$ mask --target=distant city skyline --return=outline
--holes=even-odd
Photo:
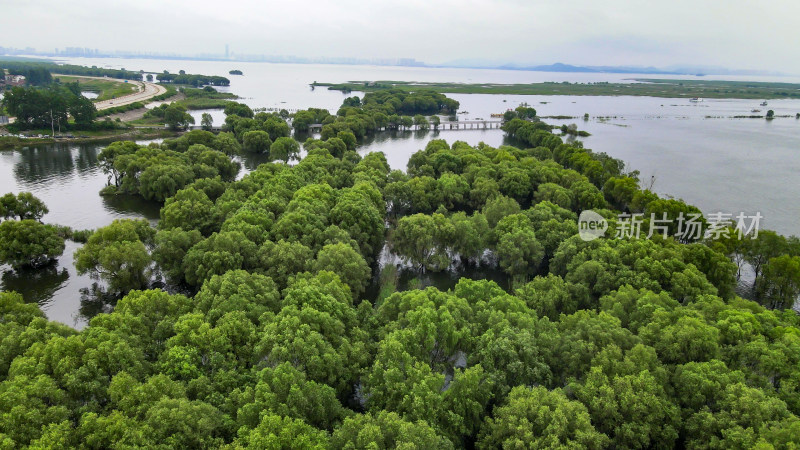
[[[230,59],[319,61],[329,57],[337,60],[380,61],[411,60],[434,66],[466,67],[535,66],[561,62],[578,66],[697,67],[722,67],[747,71],[800,74],[800,60],[789,56],[796,53],[796,18],[800,13],[800,2],[777,0],[761,5],[748,0],[674,0],[670,2],[611,0],[600,2],[585,0],[498,0],[487,2],[476,0],[409,0],[400,4],[359,0],[284,2],[246,0],[221,4],[204,0],[119,0],[114,2],[38,0],[3,4],[0,20],[4,47],[45,49],[89,48],[104,53],[117,49],[128,55],[192,55],[206,57],[225,55],[226,43]]]
[[[527,65],[510,62],[497,63],[476,61],[456,61],[440,64],[431,64],[411,58],[363,58],[332,56],[304,57],[289,55],[272,55],[238,54],[231,50],[229,44],[225,44],[221,53],[210,53],[188,54],[165,52],[119,50],[101,50],[96,48],[78,47],[55,48],[51,51],[28,47],[23,49],[0,46],[0,55],[46,57],[129,58],[199,60],[310,64],[374,65],[387,66],[420,67],[476,68],[511,70],[526,70],[556,72],[594,72],[627,73],[729,75],[789,75],[775,71],[739,69],[714,66],[673,65],[668,67],[638,66],[587,66],[558,62],[540,65]]]

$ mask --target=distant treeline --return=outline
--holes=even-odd
[[[313,82],[312,87],[326,87],[330,90],[339,90],[346,93],[354,91],[367,92],[376,92],[399,89],[409,92],[414,92],[425,89],[448,94],[492,94],[515,95],[569,95],[592,96],[646,96],[664,98],[688,98],[696,97],[720,99],[765,99],[800,98],[800,84],[789,83],[713,80],[639,79],[634,79],[624,82],[615,83],[603,82],[575,83],[565,82],[548,82],[524,84],[459,83],[393,81],[352,81],[345,83],[329,83]]]
[[[157,80],[162,83],[169,83],[190,85],[196,87],[211,85],[212,86],[230,86],[230,79],[220,76],[213,76],[194,74],[186,74],[184,73],[174,74],[164,71],[164,72],[156,76]]]
[[[8,61],[2,61],[0,64],[5,68],[13,75],[24,75],[29,84],[38,85],[47,84],[51,82],[53,73],[59,74],[102,77],[106,77],[131,80],[142,80],[142,74],[138,72],[129,71],[122,69],[110,69],[75,65],[40,62]]]

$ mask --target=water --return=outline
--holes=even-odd
[[[43,217],[43,222],[69,226],[75,229],[93,229],[107,225],[115,219],[128,218],[145,218],[155,224],[158,219],[160,207],[158,203],[146,201],[137,196],[123,196],[105,197],[97,194],[106,185],[107,177],[99,167],[97,157],[103,146],[96,144],[61,144],[31,146],[17,150],[0,152],[0,193],[29,191],[45,202],[50,212]],[[90,287],[94,281],[88,276],[78,276],[73,264],[73,254],[81,245],[67,240],[63,255],[53,264],[43,269],[15,271],[7,266],[0,265],[0,289],[20,292],[27,301],[36,301],[49,318],[81,329],[98,309],[89,302],[81,300],[80,289]]]
[[[683,99],[635,97],[527,96],[453,95],[472,116],[488,117],[487,112],[499,112],[527,101],[542,116],[566,115],[578,118],[565,120],[544,119],[556,125],[576,123],[580,129],[591,133],[591,137],[581,138],[587,148],[607,153],[624,161],[629,170],[640,170],[643,182],[655,177],[654,190],[660,194],[677,197],[697,206],[706,214],[717,212],[752,215],[759,211],[764,218],[760,226],[788,235],[800,235],[800,179],[796,174],[800,172],[800,122],[794,115],[800,111],[800,100],[770,100],[768,107],[759,107],[756,100],[708,100],[695,104]],[[450,133],[477,133],[487,144],[496,145],[502,140],[502,130],[456,132],[444,131],[439,134],[450,142]],[[732,119],[731,116],[750,115],[753,108],[774,110],[776,116],[790,115],[769,121],[764,119]],[[582,120],[585,113],[591,115],[588,121]],[[607,120],[598,119],[604,116],[613,116]]]
[[[755,100],[709,100],[695,105],[682,98],[534,96],[461,94],[449,96],[461,101],[462,119],[486,118],[525,102],[536,108],[540,116],[565,115],[578,117],[566,120],[547,119],[556,125],[574,123],[593,135],[582,139],[588,148],[607,153],[626,162],[630,170],[637,169],[647,181],[654,175],[654,191],[679,197],[707,212],[760,213],[765,217],[760,225],[787,234],[800,235],[800,182],[795,174],[800,170],[800,122],[792,117],[800,110],[800,100],[769,100],[769,107],[760,107]],[[255,108],[293,109],[315,107],[336,111],[348,93],[309,88],[312,81],[384,80],[525,83],[548,81],[619,81],[637,76],[628,74],[551,73],[489,70],[280,64],[73,58],[68,63],[141,69],[157,72],[166,70],[227,76],[232,80],[227,90],[243,97],[241,101]],[[97,194],[108,179],[97,166],[97,155],[102,146],[57,144],[0,153],[0,193],[30,191],[46,202],[51,212],[43,220],[80,229],[102,227],[115,219],[144,217],[156,223],[159,205],[133,197],[102,197]],[[91,286],[93,279],[78,276],[72,266],[72,254],[79,246],[71,242],[56,265],[39,272],[18,274],[0,266],[2,289],[21,290],[29,301],[38,301],[49,318],[81,328],[96,308],[88,302],[81,302],[79,289]],[[383,151],[393,169],[405,169],[408,157],[434,138],[495,146],[506,143],[503,131],[493,130],[406,131],[381,134],[366,141],[359,152]],[[776,115],[792,115],[770,121],[759,119],[705,118],[711,116],[749,115],[752,108],[773,109]],[[422,277],[423,284],[449,285],[454,282],[450,273]],[[263,157],[247,155],[241,158],[244,174],[263,162]],[[215,125],[225,121],[221,110],[211,110]],[[788,78],[755,78],[759,81],[800,81]],[[230,69],[242,69],[244,76],[228,76]],[[401,285],[415,274],[402,272]],[[203,111],[192,111],[198,124]],[[713,77],[725,79],[743,79],[739,77]],[[583,120],[584,113],[591,115],[588,121]],[[671,78],[651,75],[646,78]],[[612,116],[606,121],[598,116]]]
[[[145,201],[139,196],[99,196],[99,191],[106,185],[108,178],[99,167],[97,157],[104,145],[98,144],[75,144],[60,143],[27,147],[17,150],[0,152],[0,193],[29,191],[45,202],[49,210],[43,221],[71,227],[75,229],[94,229],[106,225],[117,218],[146,218],[154,222],[159,218],[159,203]]]

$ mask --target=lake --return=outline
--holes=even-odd
[[[640,170],[642,180],[654,179],[654,190],[661,194],[677,196],[707,212],[752,213],[759,211],[764,217],[760,226],[800,236],[800,181],[796,175],[800,169],[800,121],[793,118],[800,109],[799,100],[770,100],[767,108],[752,100],[709,100],[694,104],[685,99],[630,97],[526,96],[471,94],[448,95],[460,101],[461,119],[485,118],[525,102],[536,108],[540,116],[562,115],[578,117],[566,120],[546,119],[555,125],[575,123],[592,135],[583,139],[585,146],[624,160],[630,170]],[[69,63],[161,72],[165,70],[226,76],[232,80],[228,90],[242,97],[241,101],[255,108],[295,109],[313,107],[326,108],[335,111],[346,96],[340,92],[309,88],[312,81],[387,80],[507,83],[617,81],[638,77],[630,74],[555,73],[490,70],[186,61],[98,59],[71,58]],[[43,220],[80,229],[102,227],[117,218],[146,218],[155,224],[160,205],[133,197],[102,197],[97,194],[108,180],[96,164],[100,145],[53,144],[0,153],[0,193],[30,191],[47,203],[50,212]],[[80,301],[79,289],[91,286],[91,278],[78,276],[72,266],[72,254],[78,245],[69,243],[58,264],[38,274],[15,273],[6,267],[0,267],[2,288],[21,290],[29,301],[37,301],[49,318],[80,328],[100,306]],[[435,138],[496,146],[504,144],[504,132],[496,130],[406,131],[380,134],[364,143],[359,152],[383,151],[393,169],[404,169],[409,156]],[[792,116],[768,121],[761,119],[730,119],[736,115],[749,115],[752,108],[773,109],[776,115]],[[257,157],[243,158],[243,174],[263,161]],[[211,111],[216,124],[225,120],[221,111]],[[796,81],[782,78],[759,78],[755,81]],[[242,69],[244,76],[227,75],[230,69]],[[713,77],[723,79],[743,79],[739,77]],[[200,111],[193,111],[199,122]]]

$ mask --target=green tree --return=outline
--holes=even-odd
[[[497,408],[492,418],[486,420],[477,443],[477,448],[581,448],[600,449],[609,446],[609,438],[595,429],[585,406],[579,402],[570,399],[559,389],[552,391],[540,386],[532,388],[520,386],[513,389],[502,406]]]
[[[270,413],[266,413],[257,427],[251,430],[246,428],[240,432],[240,436],[235,443],[239,446],[244,447],[270,449],[298,448],[309,449],[325,449],[329,447],[329,438],[326,432],[315,428],[307,424],[303,421]]]
[[[584,384],[574,387],[578,399],[587,406],[593,423],[599,431],[609,436],[614,444],[621,448],[642,448],[656,445],[673,446],[678,437],[677,422],[678,409],[667,396],[663,388],[648,370],[643,370],[636,374],[609,377],[601,371],[599,367],[593,367]]]
[[[310,269],[313,261],[313,252],[311,249],[299,242],[281,240],[277,242],[266,241],[259,250],[259,258],[261,266],[265,268],[265,272],[269,276],[282,288],[286,286],[290,277],[296,273],[301,273]]]
[[[184,261],[185,275],[186,282],[193,286],[200,286],[215,275],[221,275],[231,270],[256,268],[258,257],[258,248],[256,244],[246,238],[243,233],[236,231],[225,232],[212,233],[209,237],[193,246],[186,254]]]
[[[255,130],[244,133],[243,138],[243,149],[250,153],[263,153],[269,151],[272,144],[268,133],[260,130]]]
[[[501,235],[498,242],[496,251],[500,267],[512,277],[525,277],[534,273],[538,268],[544,256],[544,249],[538,241],[534,232],[530,229],[516,229],[508,233]]]
[[[172,448],[207,448],[220,445],[224,442],[220,436],[223,424],[223,416],[221,412],[211,405],[201,401],[195,400],[163,398],[151,406],[147,411],[144,421],[152,432],[152,440]]]
[[[582,307],[586,301],[579,287],[565,281],[559,276],[548,273],[545,277],[538,276],[517,290],[516,295],[525,301],[528,306],[540,316],[547,317],[554,321],[558,320],[560,314],[572,314]]]
[[[97,110],[93,102],[89,99],[81,95],[76,95],[72,101],[69,108],[69,112],[78,127],[88,127],[93,123],[97,116]]]
[[[357,140],[356,136],[352,133],[348,131],[339,131],[336,137],[345,143],[347,150],[355,150],[357,145]]]
[[[759,291],[759,299],[766,306],[772,309],[790,309],[795,305],[800,295],[800,256],[781,255],[770,259],[764,268],[762,273],[761,280],[757,283]]]
[[[486,201],[486,203],[482,210],[483,215],[485,216],[489,224],[490,228],[494,228],[502,218],[508,215],[516,214],[520,212],[520,206],[514,199],[500,195],[499,195]]]
[[[290,137],[280,137],[274,141],[270,147],[270,157],[273,159],[280,160],[286,162],[293,160],[298,160],[300,148],[297,141]]]
[[[425,116],[420,114],[418,114],[413,117],[414,125],[420,130],[426,130],[429,128],[430,124]]]
[[[88,274],[101,279],[107,283],[110,291],[119,294],[123,294],[133,289],[140,289],[146,287],[150,280],[150,271],[152,260],[147,248],[153,241],[155,231],[146,220],[117,219],[107,226],[97,229],[89,238],[86,244],[75,252],[75,265],[79,274]]]
[[[451,259],[447,252],[446,244],[450,239],[454,230],[452,225],[445,216],[438,214],[430,215],[417,214],[400,218],[391,238],[392,247],[397,254],[408,259],[412,263],[420,268],[435,271],[444,270],[450,265]]]
[[[191,167],[184,164],[155,164],[146,168],[139,176],[139,194],[147,200],[155,200],[159,202],[163,202],[172,197],[181,189],[192,181],[195,175]]]
[[[234,115],[239,117],[252,119],[254,117],[254,113],[250,107],[245,104],[236,102],[228,102],[224,109],[224,114],[227,116]]]
[[[335,390],[327,385],[308,380],[305,374],[286,361],[274,368],[265,368],[258,373],[252,400],[240,408],[237,420],[240,424],[254,429],[259,423],[264,411],[270,412],[301,420],[314,427],[326,430],[331,430],[340,424],[348,412],[337,400]]]
[[[371,447],[385,449],[408,448],[443,449],[453,448],[453,444],[445,438],[437,434],[436,430],[424,421],[411,422],[403,419],[395,412],[381,411],[374,414],[370,413],[357,415],[347,418],[342,425],[334,431],[330,444],[335,448],[367,448]]]
[[[191,187],[179,190],[175,196],[168,198],[161,211],[161,220],[158,227],[163,230],[168,230],[176,228],[183,228],[189,230],[197,230],[207,236],[220,228],[219,217],[215,206],[204,192]]]
[[[364,259],[351,245],[343,243],[336,243],[327,245],[320,250],[313,265],[314,271],[329,271],[337,274],[341,280],[351,288],[354,298],[357,298],[366,288],[371,275],[371,270]]]
[[[735,383],[722,388],[717,402],[702,409],[688,418],[684,427],[687,434],[687,447],[724,448],[753,448],[758,438],[758,431],[764,427],[775,426],[789,416],[785,403],[769,395],[760,389],[749,387],[743,383]]]
[[[52,378],[46,375],[40,375],[35,377],[23,376],[17,376],[0,383],[0,442],[12,448],[25,446],[41,436],[48,424],[61,423],[69,418],[70,410],[66,405],[67,401],[67,395]]]
[[[211,130],[213,126],[213,120],[212,116],[208,113],[202,113],[201,118],[201,126],[203,130],[207,131],[211,131]]]
[[[430,117],[430,121],[431,125],[434,127],[434,130],[437,130],[441,123],[440,117],[438,115],[434,115]]]
[[[164,110],[164,120],[166,125],[173,130],[177,130],[186,129],[189,125],[195,122],[193,117],[189,114],[186,111],[182,106],[170,105]]]
[[[760,230],[757,237],[745,241],[744,256],[744,260],[751,265],[755,276],[755,285],[760,280],[760,276],[764,267],[770,259],[781,255],[785,253],[787,248],[785,238],[770,230]]]
[[[29,192],[21,192],[15,196],[11,192],[0,197],[0,211],[5,219],[17,217],[21,220],[33,220],[40,221],[43,216],[49,212],[45,204],[39,199]]]
[[[163,229],[158,231],[155,236],[155,247],[152,254],[153,258],[168,279],[178,282],[183,281],[185,272],[184,263],[184,259],[188,251],[195,245],[204,239],[201,232],[196,229],[185,231],[179,227],[166,230]]]
[[[56,228],[49,225],[44,225],[34,220],[27,219],[19,221],[5,221],[0,224],[0,261],[10,265],[15,268],[28,267],[37,267],[51,262],[63,253],[65,246],[64,239],[60,237]]]
[[[545,183],[538,186],[537,190],[534,196],[535,201],[537,202],[547,201],[565,209],[571,209],[573,204],[572,192],[554,183]]]

